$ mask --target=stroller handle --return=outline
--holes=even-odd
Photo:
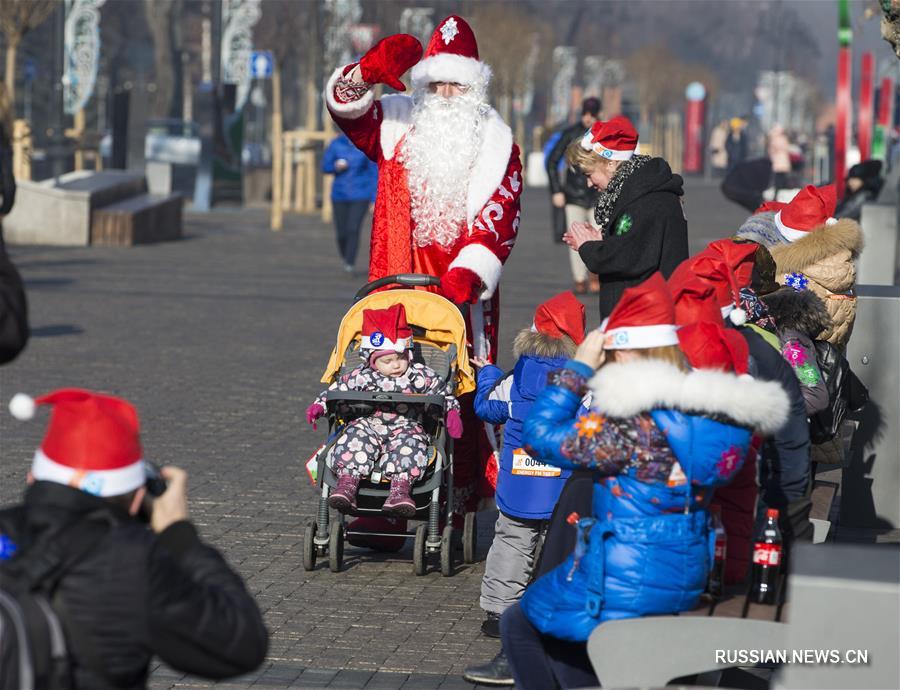
[[[410,287],[416,287],[435,286],[440,285],[440,278],[425,274],[396,274],[381,278],[366,284],[357,292],[354,298],[354,304],[375,290],[385,286],[395,284]]]

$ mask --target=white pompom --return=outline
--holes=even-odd
[[[838,223],[838,219],[837,219],[833,217],[829,217],[825,222],[826,227],[827,226],[832,226]]]
[[[739,326],[745,324],[747,319],[746,311],[740,308],[734,308],[729,314],[729,319],[734,326]]]
[[[9,409],[12,416],[21,421],[27,421],[33,418],[35,414],[36,406],[35,400],[30,396],[24,393],[16,393],[10,401],[9,405]]]

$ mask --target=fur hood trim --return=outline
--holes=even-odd
[[[774,292],[760,297],[767,307],[771,316],[775,319],[776,325],[779,329],[788,329],[801,332],[807,335],[812,339],[816,339],[831,326],[831,317],[823,300],[810,290],[798,290],[788,287],[783,287]]]
[[[844,250],[849,250],[854,259],[863,249],[863,235],[858,222],[848,218],[842,218],[832,225],[823,225],[811,231],[804,237],[790,244],[770,247],[770,251],[778,267],[778,271],[786,273],[801,272],[808,267],[827,259]]]
[[[715,417],[724,417],[740,426],[756,429],[765,434],[774,433],[785,424],[789,408],[788,396],[778,383],[758,381],[751,378],[713,370],[695,370],[687,374],[665,361],[642,360],[628,363],[613,363],[603,366],[589,383],[594,395],[593,409],[615,418],[624,418],[656,409],[676,409],[683,412]]]
[[[568,359],[572,357],[576,349],[574,342],[567,335],[560,338],[555,338],[527,328],[521,330],[514,339],[513,352],[516,359],[525,356],[534,356],[546,358],[557,358]]]

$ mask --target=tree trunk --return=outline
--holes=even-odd
[[[15,106],[15,83],[17,56],[19,42],[18,38],[13,36],[7,38],[5,72],[3,87],[0,91],[0,124],[9,137],[12,133],[12,125],[16,115]]]

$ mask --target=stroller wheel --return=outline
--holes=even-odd
[[[331,523],[329,538],[329,567],[332,572],[339,572],[342,568],[343,562],[344,540],[344,527],[341,520],[335,520]]]
[[[464,519],[464,524],[462,538],[464,563],[470,564],[475,562],[476,555],[477,527],[476,512],[466,512]]]
[[[427,524],[421,524],[416,527],[413,548],[413,571],[415,575],[420,576],[425,574],[427,562],[426,561],[426,548],[427,528]]]
[[[314,570],[316,562],[318,549],[315,543],[316,527],[316,522],[311,522],[305,528],[304,533],[303,556],[303,566],[306,571]]]
[[[443,528],[440,551],[441,572],[444,577],[448,577],[454,575],[454,555],[452,539],[453,533],[453,526],[448,524]]]

